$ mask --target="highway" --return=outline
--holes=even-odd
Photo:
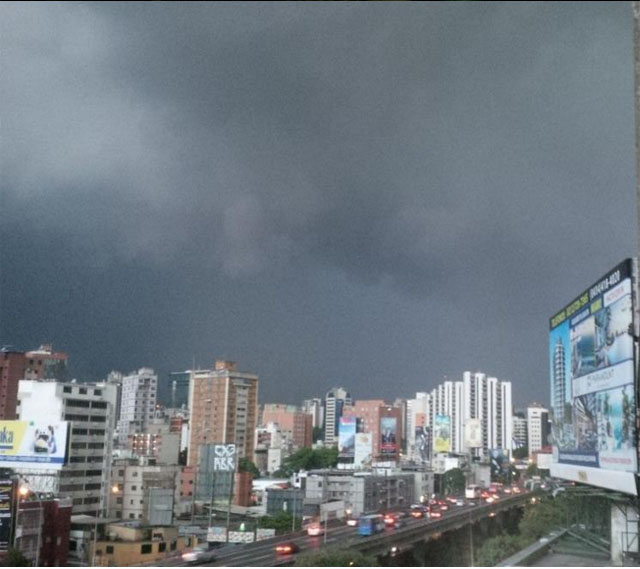
[[[192,565],[211,566],[266,566],[293,565],[296,555],[276,556],[274,549],[276,544],[284,542],[295,542],[301,550],[297,555],[328,547],[349,548],[372,554],[385,554],[392,545],[399,545],[403,549],[434,534],[458,528],[504,510],[524,504],[538,493],[524,492],[517,495],[505,496],[493,504],[485,504],[478,500],[478,506],[453,506],[439,519],[415,519],[408,517],[405,525],[399,528],[387,528],[382,532],[369,537],[358,536],[356,527],[341,525],[329,526],[326,536],[310,537],[303,532],[279,536],[266,540],[249,544],[228,545],[211,551],[215,560],[203,560]],[[186,566],[179,556],[156,564],[164,566]]]

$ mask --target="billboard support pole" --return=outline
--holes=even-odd
[[[231,472],[231,480],[229,497],[228,504],[227,513],[226,524],[227,544],[229,541],[230,519],[231,508],[231,504],[233,496],[234,483],[235,475],[235,470]]]

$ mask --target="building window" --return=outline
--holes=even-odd
[[[81,394],[86,395],[87,393],[87,389],[85,388],[80,388],[79,390],[79,394]]]
[[[63,392],[66,393],[70,393],[72,392],[72,388],[68,386],[64,386],[66,387],[63,387]]]
[[[107,545],[106,548],[106,553],[109,554],[113,554],[114,552],[114,547],[109,545]]]
[[[131,487],[131,491],[135,491],[137,490],[137,486],[136,485],[132,485]]]
[[[165,552],[166,550],[166,543],[164,542],[160,542],[158,548],[158,552]]]
[[[177,543],[176,541],[172,541],[170,545],[170,549],[171,551],[175,551],[177,547]]]
[[[141,547],[141,554],[148,554],[152,553],[152,544],[142,544]]]

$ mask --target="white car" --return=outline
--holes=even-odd
[[[192,549],[183,552],[181,556],[183,561],[189,563],[193,563],[205,560],[212,561],[215,559],[208,544],[202,544],[198,545]]]
[[[311,525],[307,528],[307,532],[308,536],[315,537],[320,536],[324,534],[324,528],[322,524],[317,523]]]

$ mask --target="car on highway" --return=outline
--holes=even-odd
[[[419,504],[415,504],[410,507],[410,515],[414,518],[418,519],[421,518],[425,518],[429,517],[429,507]]]
[[[317,522],[310,524],[307,528],[307,532],[308,536],[313,537],[315,537],[320,536],[324,534],[325,530],[324,526],[321,523]]]
[[[295,542],[289,541],[291,542],[283,542],[276,545],[275,550],[276,555],[290,555],[299,552],[300,550],[299,546]]]
[[[347,526],[352,527],[357,527],[358,523],[358,520],[355,518],[347,518],[346,523]]]
[[[184,551],[181,556],[182,560],[187,563],[196,563],[204,561],[214,561],[215,559],[212,549],[207,543],[198,545],[191,549]]]
[[[433,519],[438,519],[442,517],[443,513],[443,509],[437,504],[435,505],[430,506],[429,511],[429,517]]]
[[[405,525],[405,520],[406,514],[403,512],[391,512],[384,515],[384,523],[387,528],[397,528],[401,527]]]

